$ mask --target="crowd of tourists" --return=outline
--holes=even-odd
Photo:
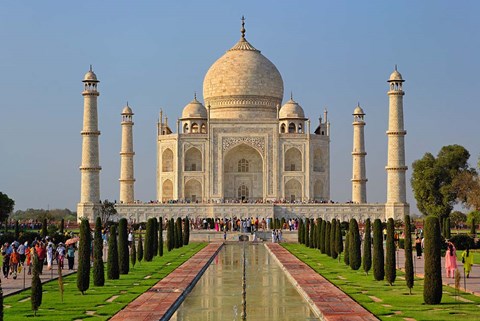
[[[9,278],[10,276],[14,279],[25,269],[26,274],[30,275],[32,272],[33,257],[36,253],[38,261],[38,268],[39,274],[43,274],[44,266],[49,270],[53,269],[57,265],[63,270],[65,258],[67,258],[69,270],[73,270],[74,266],[75,250],[75,243],[66,245],[62,242],[54,242],[56,241],[48,236],[42,239],[36,239],[30,243],[26,241],[22,243],[16,240],[11,243],[6,242],[1,246],[2,264],[2,271],[4,278]]]

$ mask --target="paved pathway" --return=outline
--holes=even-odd
[[[211,243],[155,285],[129,304],[122,310],[110,319],[110,321],[149,321],[168,320],[191,290],[203,273],[208,267],[218,251],[219,251],[223,244],[219,242]]]
[[[480,296],[480,265],[473,265],[469,278],[464,278],[464,274],[463,265],[461,261],[457,261],[458,268],[460,272],[461,278],[460,284],[460,288],[476,295]],[[420,277],[424,277],[424,255],[421,259],[417,259],[415,248],[413,251],[414,258],[413,259],[415,275]],[[442,267],[442,280],[443,284],[454,287],[454,278],[446,278],[446,272],[444,267],[445,261],[443,256],[441,261]],[[405,256],[403,248],[397,251],[397,268],[404,269]],[[475,253],[474,255],[480,255]]]
[[[280,264],[287,275],[308,302],[317,315],[322,316],[322,320],[335,321],[378,320],[376,317],[343,292],[324,278],[277,243],[267,243],[267,247]]]
[[[15,294],[31,287],[31,282],[32,276],[27,274],[28,268],[26,270],[24,269],[17,275],[17,279],[13,279],[11,274],[8,278],[4,278],[3,273],[0,272],[1,277],[1,285],[3,292],[3,297]],[[43,273],[40,277],[43,284],[44,283],[58,278],[58,266],[54,261],[54,265],[52,266],[52,270],[47,270],[46,264],[43,268]],[[73,270],[68,270],[68,262],[66,257],[64,263],[64,268],[62,271],[62,275],[65,276],[76,272],[77,268],[77,258],[76,256]]]

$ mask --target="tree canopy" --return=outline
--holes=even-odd
[[[8,219],[9,214],[13,211],[15,203],[14,200],[10,199],[7,194],[0,192],[0,221],[4,221]]]
[[[426,153],[421,159],[417,160],[413,163],[413,170],[411,182],[418,209],[425,215],[433,215],[439,217],[447,217],[450,213],[458,200],[459,194],[455,181],[463,172],[474,172],[476,171],[468,166],[469,152],[463,147],[459,145],[449,145],[442,147],[436,158],[430,153]]]
[[[117,212],[114,206],[115,205],[114,203],[107,200],[104,200],[100,209],[100,213],[102,222],[103,225],[109,221],[111,216],[112,216],[118,213]]]

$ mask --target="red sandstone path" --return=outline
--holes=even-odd
[[[311,307],[317,315],[322,315],[322,320],[337,321],[343,320],[346,321],[355,321],[378,320],[376,317],[339,289],[289,252],[277,243],[268,243],[267,247],[280,264],[282,268],[298,290],[310,304]]]

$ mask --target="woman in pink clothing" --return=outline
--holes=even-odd
[[[445,262],[446,274],[447,278],[449,277],[454,278],[455,272],[457,268],[456,248],[455,247],[453,243],[449,241],[447,245],[447,250],[445,256]]]

